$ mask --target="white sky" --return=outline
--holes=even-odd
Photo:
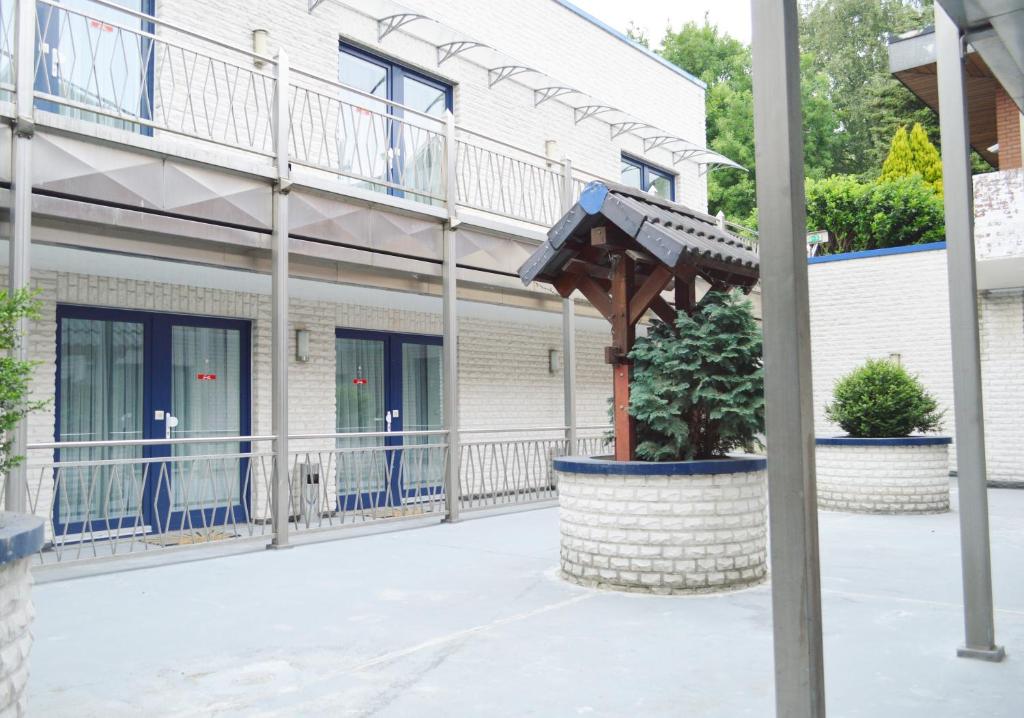
[[[707,12],[710,21],[721,30],[746,43],[750,43],[750,0],[570,0],[573,4],[619,31],[625,32],[630,22],[645,30],[653,48],[660,44],[666,26],[669,22],[677,30],[684,23],[691,20],[701,24]]]

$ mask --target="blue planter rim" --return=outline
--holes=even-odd
[[[841,436],[837,437],[816,437],[816,444],[828,446],[911,446],[944,445],[952,443],[952,438],[947,436],[916,436],[875,438],[861,437]]]
[[[608,458],[592,457],[560,457],[554,459],[553,465],[556,470],[571,473],[603,475],[657,476],[670,475],[707,475],[755,472],[766,469],[767,463],[765,457],[743,455],[707,460],[660,462],[634,461],[616,461]]]
[[[43,519],[34,516],[23,514],[7,512],[0,512],[0,565],[4,565],[10,562],[29,556],[37,551],[43,546],[44,538]]]

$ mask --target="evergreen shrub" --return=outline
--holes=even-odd
[[[933,396],[927,392],[919,380],[897,363],[887,360],[870,360],[837,381],[834,388],[832,403],[826,406],[826,416],[853,437],[883,438],[908,436],[913,432],[931,432],[941,428],[943,414]]]

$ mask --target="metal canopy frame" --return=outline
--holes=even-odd
[[[616,112],[620,116],[613,122],[607,122],[613,139],[630,133],[647,144],[654,142],[650,149],[658,149],[672,142],[683,143],[691,147],[699,147],[696,143],[677,137],[610,105],[510,56],[452,27],[403,5],[395,0],[331,0],[374,21],[378,24],[378,41],[382,41],[399,30],[436,47],[438,68],[454,57],[461,56],[486,70],[490,89],[504,80],[515,79],[533,92],[535,107],[555,99],[572,110],[575,124],[608,112]],[[741,167],[707,148],[702,148],[711,156],[722,159],[716,166],[725,167]],[[582,95],[587,99],[576,106],[563,99],[573,94]],[[308,0],[308,9],[312,13],[325,0]],[[690,160],[688,155],[676,155],[673,163]],[[473,50],[483,53],[479,56],[470,55]],[[408,27],[415,24],[415,32]]]

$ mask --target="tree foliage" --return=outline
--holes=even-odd
[[[886,360],[870,360],[836,382],[833,393],[833,400],[826,408],[826,416],[853,437],[904,437],[915,431],[928,432],[940,429],[943,414],[933,396],[928,393],[918,379],[910,374],[899,364]]]
[[[831,234],[830,243],[819,246],[819,253],[832,254],[940,241],[944,240],[944,210],[941,198],[918,174],[887,181],[862,182],[849,175],[835,176],[822,180],[808,180],[806,184],[807,226],[809,231],[825,229]]]
[[[0,437],[0,475],[7,476],[11,469],[21,463],[25,457],[12,454],[13,440],[11,432],[30,412],[43,408],[47,401],[33,401],[29,399],[29,384],[33,370],[37,362],[19,360],[13,356],[13,352],[24,340],[19,331],[19,321],[24,318],[33,319],[38,317],[39,304],[30,290],[18,290],[12,294],[0,289]]]
[[[918,176],[930,187],[941,195],[942,191],[942,164],[939,152],[929,139],[920,123],[915,123],[909,134],[903,126],[899,127],[893,137],[889,153],[882,167],[881,181],[889,181],[905,177]]]
[[[629,409],[637,424],[637,456],[655,461],[706,459],[725,456],[733,450],[753,448],[764,425],[764,413],[761,330],[752,314],[750,302],[740,294],[714,291],[705,295],[692,314],[679,311],[674,327],[655,319],[645,337],[638,338],[630,357],[634,362]]]

